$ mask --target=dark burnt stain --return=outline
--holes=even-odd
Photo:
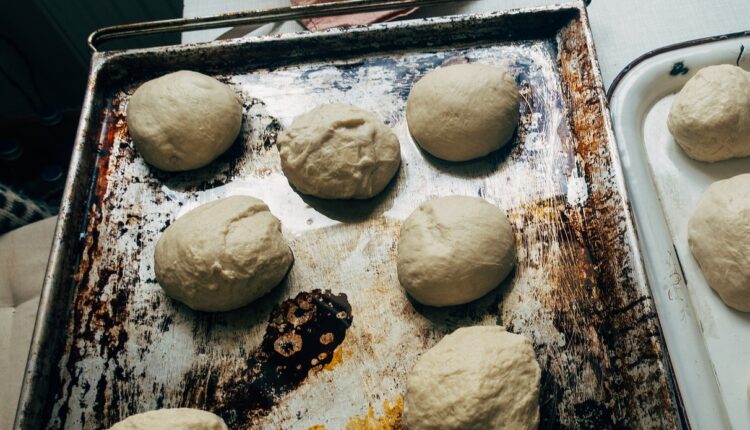
[[[685,75],[689,72],[689,68],[685,67],[684,63],[681,61],[674,63],[672,68],[669,73],[672,76]]]
[[[549,430],[565,428],[561,423],[558,406],[559,400],[562,396],[564,389],[561,385],[557,383],[556,377],[552,375],[548,369],[549,364],[543,361],[539,363],[541,368],[540,390],[539,399],[540,415],[539,430]],[[513,332],[513,327],[505,326],[509,331]],[[544,355],[537,354],[543,360]]]
[[[160,228],[160,232],[164,232],[171,224],[173,222],[171,219],[167,219],[164,223],[163,227]]]
[[[591,292],[597,288],[594,265],[585,246],[585,240],[580,233],[581,225],[575,221],[580,218],[576,213],[581,208],[569,206],[564,197],[556,197],[521,206],[509,211],[510,218],[519,228],[521,248],[532,249],[535,243],[558,243],[557,247],[545,250],[539,258],[519,257],[519,272],[523,273],[528,268],[541,269],[554,288],[542,293],[533,293],[551,315],[554,328],[565,336],[565,346],[539,344],[535,345],[543,372],[540,396],[540,429],[565,428],[566,405],[568,392],[560,387],[574,387],[579,381],[581,370],[575,367],[584,364],[594,367],[607,355],[591,342],[591,338],[597,336],[594,324],[601,313],[597,308],[596,295]],[[525,321],[519,321],[517,326],[514,319],[505,324],[510,332],[523,332]],[[562,363],[563,355],[575,357]]]
[[[592,233],[583,221],[583,207],[568,204],[564,196],[560,196],[525,205],[510,211],[511,220],[525,227],[520,230],[522,247],[529,249],[534,243],[557,243],[557,248],[545,250],[538,261],[520,260],[518,269],[521,273],[527,268],[541,268],[553,288],[534,294],[552,316],[552,324],[564,337],[564,347],[537,343],[536,348],[543,371],[540,397],[541,429],[565,428],[570,425],[571,417],[575,417],[575,428],[617,428],[627,425],[628,414],[610,418],[612,426],[598,427],[574,407],[575,392],[560,387],[576,387],[584,373],[602,387],[601,396],[590,400],[590,404],[606,405],[616,403],[620,407],[625,407],[627,393],[637,387],[623,382],[623,373],[640,371],[659,362],[661,356],[653,349],[654,339],[659,339],[659,333],[649,296],[620,297],[617,274],[603,272],[610,260],[602,260],[598,249],[593,248]],[[519,327],[511,321],[505,325],[511,332],[523,332],[523,321]],[[608,248],[616,248],[622,246],[612,242]],[[606,409],[607,417],[615,413]],[[638,380],[645,387],[648,381]],[[640,353],[632,355],[633,348]]]
[[[265,150],[269,150],[276,145],[276,141],[278,132],[282,130],[282,126],[279,121],[275,118],[273,118],[270,123],[265,127],[264,132],[261,137],[262,145]]]
[[[304,382],[310,372],[319,371],[333,359],[336,348],[342,343],[353,320],[352,310],[346,295],[316,289],[309,292],[303,292],[276,305],[271,313],[261,345],[247,357],[238,370],[223,371],[209,363],[195,367],[187,374],[183,385],[189,389],[182,393],[180,404],[212,410],[223,418],[232,429],[250,428],[256,420],[268,414],[283,395],[294,390]]]
[[[67,360],[64,365],[70,379],[66,389],[68,399],[71,395],[73,387],[79,383],[77,366],[82,359],[81,348],[95,348],[104,361],[104,368],[95,387],[85,384],[84,392],[95,388],[94,404],[90,405],[95,419],[101,423],[107,421],[108,409],[120,402],[120,391],[112,386],[112,398],[106,398],[107,384],[127,382],[119,354],[124,349],[129,337],[125,327],[128,316],[128,303],[131,286],[122,284],[124,266],[121,257],[109,259],[111,265],[93,271],[93,263],[101,258],[103,252],[99,243],[101,226],[109,223],[108,217],[103,214],[103,208],[109,206],[107,200],[118,196],[107,196],[111,149],[123,123],[118,101],[115,97],[105,110],[94,181],[89,200],[89,211],[82,257],[77,271],[73,278],[75,285],[71,319],[72,331],[78,341],[75,345],[67,345]],[[65,406],[60,409],[56,418],[61,423],[65,423],[69,409]],[[114,223],[115,230],[122,232],[123,228]],[[60,399],[62,392],[58,392],[56,401]],[[108,380],[109,371],[114,379]],[[109,284],[109,294],[104,295]]]
[[[560,293],[552,300],[561,308],[555,325],[578,350],[582,358],[577,371],[591,370],[600,384],[600,397],[578,408],[566,409],[566,414],[580,418],[587,413],[595,422],[598,416],[607,417],[599,428],[639,427],[645,418],[658,427],[677,427],[678,419],[673,381],[668,371],[653,302],[646,291],[637,284],[633,267],[632,255],[624,226],[628,223],[626,206],[615,186],[594,186],[588,185],[588,198],[581,207],[557,207],[567,216],[558,218],[567,223],[562,237],[571,237],[567,251],[573,264],[578,280],[560,270],[556,280]],[[575,20],[562,31],[568,35],[559,52],[562,90],[569,117],[572,142],[581,161],[578,170],[585,178],[587,184],[613,183],[610,179],[614,174],[605,117],[603,90],[588,55],[580,55],[588,49],[585,38],[577,34],[582,22]],[[577,372],[555,375],[562,380]],[[565,381],[564,386],[575,386],[575,381]]]
[[[596,430],[603,429],[627,429],[629,427],[613,422],[611,418],[611,410],[604,404],[591,400],[586,401],[573,405],[579,422],[579,428]]]

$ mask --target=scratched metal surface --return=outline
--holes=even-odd
[[[131,414],[162,407],[196,407],[220,413],[232,428],[339,429],[400,428],[405,376],[420,354],[457,326],[498,323],[532,338],[542,370],[541,428],[674,428],[682,425],[654,308],[642,271],[585,15],[578,5],[570,5],[502,14],[421,21],[308,35],[97,56],[77,153],[75,180],[69,186],[69,203],[57,253],[68,249],[80,259],[53,280],[69,307],[58,304],[45,321],[58,324],[59,351],[35,346],[29,368],[35,370],[22,396],[21,428],[103,429]],[[169,223],[199,204],[236,193],[261,197],[280,220],[296,259],[288,278],[268,296],[238,311],[215,314],[196,313],[164,296],[154,277],[152,260],[156,240]],[[429,198],[450,194],[479,195],[508,211],[516,236],[519,262],[514,274],[496,290],[474,303],[447,309],[430,309],[410,301],[399,286],[394,265],[400,223],[418,205]],[[392,127],[401,141],[402,165],[395,180],[381,195],[369,201],[333,202],[302,196],[291,188],[280,170],[274,137],[297,115],[327,101],[351,103],[374,112]],[[130,94],[143,80],[179,67],[208,71],[232,86],[245,100],[242,137],[218,161],[199,171],[177,174],[153,171],[137,154],[128,135],[124,114]],[[476,161],[448,164],[420,152],[408,133],[403,107],[412,82],[439,65],[464,61],[501,65],[514,75],[522,93],[521,120],[515,141],[503,150]],[[220,63],[243,52],[252,58],[246,62]],[[43,364],[51,369],[43,380]]]

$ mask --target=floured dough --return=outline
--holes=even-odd
[[[283,279],[293,261],[293,255],[281,232],[281,225],[261,200],[246,196],[233,196],[202,205],[181,217],[164,231],[155,248],[155,267],[156,279],[169,296],[184,303],[192,309],[204,311],[226,311],[242,307],[266,294]]]
[[[688,239],[690,248],[703,273],[708,285],[715,290],[727,305],[741,311],[750,312],[750,174],[743,174],[724,180],[715,182],[705,192],[688,223]]]
[[[510,333],[500,326],[473,326],[459,329],[448,335],[420,357],[408,376],[404,410],[404,421],[408,430],[497,430],[501,429],[524,430],[536,429],[539,422],[539,393],[541,373],[531,341],[526,337]]]
[[[733,158],[750,156],[750,73],[736,66],[730,65],[719,65],[702,68],[684,86],[674,99],[668,118],[668,127],[675,140],[690,158],[701,161],[712,162]]]
[[[515,263],[515,240],[511,226],[504,211],[480,198],[464,196],[449,196],[428,201],[417,208],[403,223],[398,244],[397,270],[400,283],[412,297],[421,303],[434,306],[458,305],[477,299],[496,287],[511,271]]]
[[[439,68],[425,75],[413,87],[408,97],[406,111],[408,126],[415,141],[426,151],[436,157],[450,161],[464,161],[484,156],[504,146],[511,138],[519,120],[519,94],[513,77],[500,68],[477,64],[460,64]]]
[[[290,128],[279,134],[277,141],[283,171],[291,184],[302,193],[328,199],[367,199],[380,193],[392,179],[400,164],[400,146],[397,137],[382,121],[372,114],[357,107],[343,104],[329,104],[320,106],[296,118]]]
[[[227,427],[222,419],[213,413],[196,409],[184,408],[177,408],[173,409],[163,409],[155,410],[131,416],[111,427],[110,430],[227,430]]]
[[[166,171],[181,171],[194,169],[207,165],[228,149],[239,134],[242,117],[242,103],[230,87],[211,77],[193,71],[178,71],[146,82],[136,90],[128,102],[127,113],[128,130],[138,151],[149,164]]]

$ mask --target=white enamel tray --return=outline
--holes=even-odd
[[[687,157],[675,143],[666,126],[667,116],[674,96],[701,67],[717,64],[735,64],[750,71],[750,32],[676,44],[650,53],[635,61],[618,76],[610,89],[610,104],[614,127],[649,280],[676,379],[690,426],[695,429],[750,429],[750,406],[747,390],[750,373],[750,313],[741,313],[726,306],[708,286],[688,247],[687,238],[687,223],[701,195],[712,182],[750,171],[750,158],[713,163],[696,162]]]

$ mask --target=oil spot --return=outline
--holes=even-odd
[[[308,430],[326,430],[326,428],[324,425],[320,424],[316,424],[308,428]]]
[[[284,301],[273,310],[260,347],[250,355],[240,374],[224,376],[223,394],[219,395],[214,409],[226,422],[230,428],[250,428],[257,419],[266,415],[283,395],[292,391],[304,382],[310,371],[319,371],[334,360],[334,351],[343,341],[353,318],[346,294],[335,295],[328,290],[324,292],[317,289],[310,292],[302,292],[295,297]],[[325,338],[329,343],[322,343],[320,338]]]
[[[401,430],[404,428],[402,419],[404,402],[402,396],[397,396],[392,403],[387,400],[383,402],[383,414],[376,417],[372,406],[369,407],[366,415],[358,417],[352,417],[345,426],[345,430]]]

